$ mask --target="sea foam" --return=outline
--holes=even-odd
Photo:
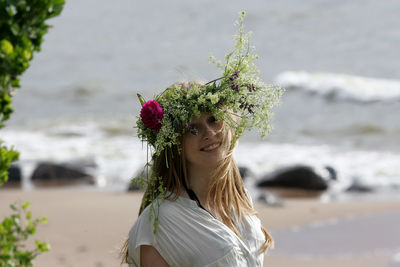
[[[301,71],[288,71],[280,74],[276,77],[275,81],[287,90],[298,89],[307,91],[331,98],[351,100],[363,102],[378,101],[387,101],[400,99],[400,81],[395,80],[372,78],[342,74],[326,73],[312,73]]]
[[[16,129],[11,127],[2,131],[2,138],[8,146],[14,145],[21,153],[21,162],[56,162],[91,161],[95,163],[96,169],[93,174],[97,179],[97,187],[107,189],[117,188],[126,189],[130,179],[143,169],[147,156],[147,146],[134,136],[121,134],[111,135],[99,124],[86,122],[86,124],[76,125],[69,125],[68,130],[64,127],[55,127],[39,130]],[[371,151],[327,145],[302,145],[287,143],[249,142],[240,142],[234,154],[239,166],[247,167],[255,174],[255,178],[259,179],[263,176],[278,169],[296,165],[306,165],[322,171],[328,165],[337,171],[339,181],[344,188],[355,180],[374,188],[389,187],[400,187],[400,153],[385,151]]]

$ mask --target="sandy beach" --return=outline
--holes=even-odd
[[[283,207],[273,207],[260,203],[255,204],[264,226],[277,236],[275,249],[268,253],[263,266],[396,266],[400,245],[371,250],[366,244],[374,241],[369,238],[373,232],[394,237],[399,236],[399,232],[391,233],[391,225],[399,225],[394,220],[400,219],[400,200],[361,200],[349,202],[338,202],[322,203],[315,199],[304,199],[285,199]],[[15,189],[1,189],[0,194],[0,211],[1,217],[10,214],[9,204],[18,201],[31,203],[31,210],[34,217],[48,217],[48,225],[40,225],[34,238],[41,240],[48,240],[51,244],[51,251],[40,255],[35,261],[35,266],[45,267],[56,266],[92,266],[96,267],[111,266],[119,266],[118,252],[136,218],[141,198],[141,193],[102,192],[78,189],[46,189],[27,192]],[[321,233],[336,236],[346,231],[350,234],[358,234],[353,230],[341,230],[340,225],[349,220],[353,222],[351,228],[361,229],[364,221],[372,223],[373,227],[369,227],[369,232],[363,232],[356,243],[361,245],[361,249],[356,247],[347,249],[347,253],[341,253],[339,248],[337,253],[319,254],[318,241],[314,243],[316,253],[291,252],[285,242],[285,238],[290,238],[292,233],[300,234],[303,228],[306,239],[312,226],[319,226]],[[389,226],[380,227],[373,219],[382,218]],[[390,215],[390,221],[381,216]],[[331,226],[324,228],[324,224]],[[309,247],[312,252],[314,247]]]

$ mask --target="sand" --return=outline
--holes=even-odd
[[[11,213],[9,204],[18,201],[31,203],[31,210],[34,217],[44,216],[48,218],[49,224],[39,226],[34,238],[41,240],[48,240],[51,244],[51,251],[38,256],[35,260],[35,266],[45,267],[56,266],[83,266],[88,267],[119,266],[118,252],[136,218],[141,198],[141,193],[101,192],[98,191],[69,189],[49,189],[26,192],[15,189],[1,189],[0,194],[0,219]],[[288,233],[294,229],[314,224],[334,221],[339,223],[350,218],[359,218],[362,225],[363,218],[369,218],[399,212],[400,208],[400,200],[364,200],[360,201],[322,203],[313,198],[285,199],[283,207],[273,207],[260,203],[255,204],[263,224],[271,233]],[[285,247],[280,247],[277,239],[276,248],[266,255],[264,266],[392,266],[396,266],[393,260],[395,247],[372,251],[349,251],[345,254],[313,255],[285,252]],[[360,236],[360,243],[369,241],[367,233],[364,238]],[[371,231],[385,232],[386,229],[381,229],[374,227]],[[331,234],[336,231],[334,227],[326,230]],[[400,235],[398,232],[392,235]]]

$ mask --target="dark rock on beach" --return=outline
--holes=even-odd
[[[375,191],[375,187],[374,186],[363,181],[361,178],[357,177],[358,178],[354,178],[351,185],[345,190],[348,192],[367,193],[369,193]]]
[[[22,179],[22,172],[19,166],[14,164],[12,164],[8,170],[8,183],[20,183]]]
[[[261,194],[260,192],[256,198],[256,200],[260,203],[266,204],[272,207],[283,207],[284,205],[284,204],[281,198],[280,198],[275,194],[271,192],[262,192]]]
[[[57,163],[43,162],[38,164],[36,168],[33,172],[31,179],[32,183],[36,186],[53,186],[64,185],[87,184],[95,184],[95,178],[91,175],[85,172],[86,164],[70,163]]]
[[[323,177],[315,172],[314,169],[308,166],[293,166],[276,171],[261,178],[257,185],[259,187],[272,187],[287,188],[300,189],[314,191],[325,191],[328,187],[328,181]]]

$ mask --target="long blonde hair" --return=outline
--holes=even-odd
[[[228,151],[223,159],[219,163],[212,175],[211,182],[209,185],[206,200],[207,204],[211,204],[222,221],[226,225],[240,237],[241,237],[232,217],[232,212],[236,213],[239,223],[244,213],[258,216],[252,205],[251,201],[244,186],[243,180],[240,174],[239,169],[233,157],[233,152],[237,144],[237,142],[232,143],[232,129],[225,122],[222,129],[223,131],[223,141],[222,146]],[[265,241],[261,249],[260,253],[266,252],[269,248],[273,248],[274,244],[272,237],[262,225],[261,229],[265,237]]]
[[[210,179],[211,183],[209,185],[206,200],[207,204],[211,204],[214,208],[221,221],[226,225],[240,237],[240,234],[231,215],[233,210],[236,213],[239,223],[243,214],[244,213],[258,216],[252,205],[250,199],[246,192],[243,181],[236,163],[232,155],[236,144],[232,145],[230,136],[232,135],[230,127],[224,123],[223,130],[223,146],[227,149],[228,153],[220,162],[212,175],[213,179]],[[147,206],[151,204],[149,196],[161,185],[169,194],[163,197],[175,201],[183,192],[184,188],[184,184],[189,185],[187,174],[186,161],[184,154],[184,145],[180,150],[177,146],[168,147],[158,156],[153,156],[152,175],[162,178],[147,187],[142,199],[142,204],[139,212],[139,216]],[[260,254],[266,252],[268,248],[273,248],[273,239],[263,226],[260,227],[265,237],[265,242],[260,250]],[[128,248],[129,238],[124,244],[121,250],[122,263],[128,263]]]

